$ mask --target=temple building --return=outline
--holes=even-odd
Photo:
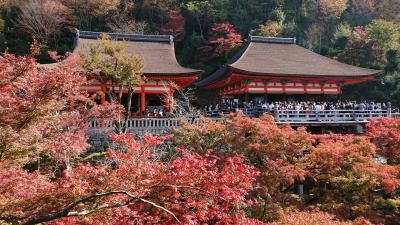
[[[176,88],[185,88],[199,78],[202,71],[183,67],[176,60],[173,37],[169,35],[142,35],[130,34],[106,33],[112,40],[125,42],[125,50],[127,54],[142,56],[144,64],[142,73],[146,80],[144,84],[134,88],[133,111],[139,115],[144,113],[147,107],[164,107],[169,111],[174,103],[165,101],[167,95],[172,96]],[[98,32],[82,31],[77,30],[74,45],[73,53],[81,55],[87,54],[91,46],[97,44],[102,33]],[[93,94],[103,92],[100,102],[106,102],[106,96],[104,93],[107,87],[110,88],[112,84],[103,84],[94,76],[89,79],[89,83],[85,86],[81,87],[82,90]],[[117,85],[113,90],[120,91]],[[54,65],[46,65],[49,67],[54,67]]]
[[[234,99],[241,102],[258,101],[270,101],[284,100],[288,98],[303,99],[307,96],[312,97],[327,95],[337,95],[342,93],[342,86],[349,85],[369,81],[373,79],[383,71],[361,68],[345,64],[318,54],[311,51],[296,44],[296,38],[274,38],[268,37],[250,36],[250,40],[247,46],[235,56],[223,67],[201,81],[197,82],[197,86],[210,90],[217,90],[220,98],[225,99]]]

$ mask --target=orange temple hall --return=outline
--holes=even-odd
[[[142,73],[146,80],[144,84],[134,88],[133,111],[139,114],[144,114],[146,107],[158,107],[162,106],[168,110],[172,109],[173,102],[166,100],[166,96],[173,96],[174,91],[178,88],[185,88],[198,78],[202,71],[183,67],[176,60],[173,37],[169,35],[142,35],[130,34],[106,33],[112,40],[125,42],[125,50],[127,54],[138,55],[142,57],[144,64]],[[102,33],[98,32],[82,31],[77,31],[73,53],[83,55],[87,54],[90,46],[99,42],[99,38]],[[81,90],[94,94],[102,92],[100,102],[104,103],[106,99],[105,91],[111,89],[113,84],[103,84],[94,76],[90,76],[88,85],[81,87]],[[114,85],[114,90],[119,92],[119,85]],[[48,64],[47,67],[52,67],[56,65]]]
[[[231,59],[229,63],[214,73],[197,83],[197,85],[209,90],[218,90],[218,94],[223,98],[245,95],[246,101],[249,101],[249,94],[254,95],[262,94],[265,96],[274,94],[287,95],[318,95],[325,94],[336,95],[342,93],[341,86],[359,83],[371,80],[383,71],[361,68],[345,64],[318,54],[297,45],[295,38],[274,38],[254,36],[250,36],[250,41],[247,46]]]

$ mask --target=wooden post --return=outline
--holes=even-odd
[[[141,94],[140,109],[143,114],[145,110],[145,93],[144,88],[145,87],[141,86]]]
[[[282,96],[282,100],[285,101],[286,101],[286,88],[287,82],[288,81],[285,80],[281,81],[282,89],[282,93],[283,91]]]

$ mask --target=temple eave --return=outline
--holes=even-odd
[[[369,81],[374,79],[374,75],[369,75],[360,77],[338,76],[318,76],[296,75],[297,76],[291,75],[282,75],[278,74],[265,76],[246,74],[237,73],[233,72],[228,74],[221,79],[215,81],[206,86],[206,89],[214,89],[218,88],[234,83],[238,82],[242,80],[251,80],[274,81],[297,82],[307,83],[308,82],[327,82],[342,83],[346,85],[349,84],[354,84]]]
[[[267,79],[271,77],[282,77],[294,79],[296,78],[300,78],[311,79],[309,78],[318,79],[333,79],[337,78],[342,79],[363,79],[367,77],[373,76],[377,76],[383,72],[384,71],[374,71],[372,70],[367,72],[363,74],[356,74],[358,75],[340,73],[334,74],[318,74],[296,73],[284,73],[272,72],[274,73],[268,72],[261,72],[245,70],[237,68],[230,66],[228,66],[230,72],[232,73],[239,74],[245,76],[256,76],[261,79]]]

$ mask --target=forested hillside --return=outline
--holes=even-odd
[[[47,51],[56,50],[62,53],[71,50],[75,28],[82,30],[148,34],[174,34],[177,57],[181,64],[190,67],[202,69],[207,72],[202,76],[207,76],[227,61],[245,43],[249,33],[265,36],[296,37],[299,44],[316,52],[353,65],[385,70],[385,75],[380,79],[345,90],[345,97],[400,103],[400,70],[399,66],[400,50],[400,0],[223,0],[145,0],[141,1],[127,0],[3,0],[1,6],[1,20],[0,27],[2,34],[1,40],[2,50],[8,48],[10,52],[21,55],[27,53],[33,36],[41,45],[42,53],[38,58],[40,62],[50,62]]]

